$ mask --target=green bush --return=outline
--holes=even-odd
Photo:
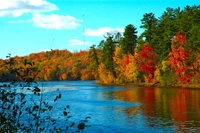
[[[161,75],[160,80],[161,78],[161,84],[167,86],[173,86],[178,83],[175,73],[176,72],[170,71],[165,71],[167,72],[162,72]]]

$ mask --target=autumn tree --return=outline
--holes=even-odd
[[[157,61],[158,61],[157,56],[152,47],[148,45],[144,45],[142,49],[141,49],[137,58],[136,59],[137,61],[136,62],[139,67],[139,71],[147,74],[148,78],[148,82],[152,82],[152,81],[154,77],[154,73],[156,69]]]
[[[116,64],[116,67],[115,68],[117,73],[117,77],[116,82],[121,84],[124,83],[133,83],[137,81],[137,78],[138,72],[136,63],[135,58],[132,54],[128,53],[130,54],[123,54],[122,57],[120,57],[118,56],[120,52],[120,47],[117,47],[114,54],[114,60]]]
[[[177,35],[173,38],[172,45],[172,50],[169,55],[169,60],[171,65],[175,72],[177,76],[180,81],[180,83],[184,84],[188,84],[192,82],[192,79],[194,75],[194,67],[192,67],[192,64],[189,59],[191,55],[191,53],[190,52],[185,50],[183,46],[185,45],[186,41],[186,34],[183,32],[179,32],[181,33],[177,33]]]

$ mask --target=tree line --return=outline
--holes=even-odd
[[[45,52],[34,53],[24,57],[14,57],[15,63],[15,68],[21,68],[22,63],[31,61],[34,62],[37,67],[38,72],[36,76],[38,80],[88,80],[95,79],[104,84],[122,84],[133,83],[138,84],[145,83],[167,85],[181,85],[186,84],[199,86],[200,82],[200,9],[200,5],[187,6],[183,9],[177,8],[167,8],[158,19],[153,13],[145,13],[141,21],[142,25],[140,26],[144,31],[141,35],[137,36],[137,29],[133,24],[129,24],[125,27],[125,31],[122,36],[119,32],[115,34],[108,33],[102,41],[97,45],[90,46],[90,50],[71,53],[67,50],[53,50]],[[0,80],[2,81],[6,80],[4,76],[21,80],[14,76],[13,76],[7,67],[5,67],[5,63],[10,59],[5,60],[0,60]],[[23,74],[26,70],[26,69],[25,67]]]

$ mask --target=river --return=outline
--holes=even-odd
[[[59,89],[62,97],[58,102],[57,107],[60,108],[70,105],[70,113],[72,117],[71,119],[76,122],[81,120],[88,116],[92,118],[86,123],[87,127],[82,132],[108,133],[113,132],[113,133],[152,132],[200,132],[200,90],[196,89],[180,88],[162,88],[154,87],[156,88],[148,87],[134,87],[128,88],[116,86],[104,86],[92,83],[95,81],[62,81],[58,82],[40,82],[40,87],[41,85],[48,90],[52,90]]]

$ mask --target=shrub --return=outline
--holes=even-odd
[[[42,92],[42,90],[34,80],[39,72],[33,62],[29,62],[26,60],[24,60],[24,66],[19,68],[15,68],[15,61],[9,55],[7,60],[5,64],[7,67],[9,74],[8,80],[11,80],[10,77],[14,77],[11,83],[6,83],[0,86],[0,132],[9,133],[17,133],[15,132],[25,133],[29,132],[33,133],[46,132],[54,132],[58,133],[62,132],[75,131],[79,132],[85,128],[85,123],[89,117],[77,124],[77,129],[75,123],[68,120],[73,116],[70,116],[70,106],[66,105],[62,110],[63,110],[61,114],[54,113],[55,109],[54,106],[59,99],[61,99],[62,95],[58,89],[56,95],[54,98],[52,103],[47,101],[46,100],[46,94]],[[6,73],[5,78],[6,80]]]

